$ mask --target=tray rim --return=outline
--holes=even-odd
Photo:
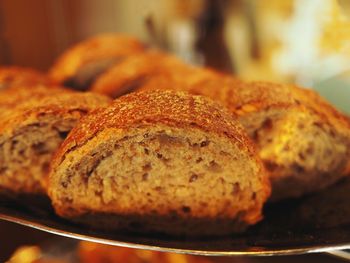
[[[332,254],[333,251],[336,251],[350,249],[350,243],[342,243],[334,245],[320,245],[289,248],[273,249],[255,248],[251,250],[237,250],[233,251],[217,250],[208,251],[200,250],[178,248],[174,248],[163,246],[159,246],[112,240],[98,237],[88,236],[81,234],[60,230],[37,222],[32,222],[28,220],[0,213],[0,219],[10,222],[29,227],[52,234],[84,241],[96,242],[103,244],[123,247],[148,250],[164,252],[205,256],[277,256],[298,255],[314,253],[327,253]]]

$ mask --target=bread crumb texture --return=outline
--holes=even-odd
[[[18,193],[44,193],[44,176],[48,171],[48,167],[53,154],[79,119],[89,111],[101,106],[107,106],[110,101],[107,97],[89,93],[79,93],[56,87],[51,89],[43,86],[20,86],[22,87],[10,88],[0,92],[0,190]]]
[[[51,169],[49,181],[49,195],[58,214],[75,221],[101,228],[118,229],[141,232],[158,232],[172,234],[204,235],[225,234],[242,230],[248,225],[253,224],[260,220],[262,207],[270,192],[267,175],[250,141],[240,124],[223,108],[210,100],[200,96],[193,96],[182,92],[160,91],[132,93],[115,100],[111,106],[94,112],[84,117],[72,131],[55,156]]]
[[[157,77],[151,80],[143,86],[142,90],[168,89],[185,90],[193,94],[198,94],[209,97],[227,107],[231,113],[237,117],[257,146],[260,156],[271,174],[272,190],[271,200],[279,200],[292,197],[299,197],[308,193],[320,190],[331,185],[350,173],[350,124],[349,119],[337,110],[314,91],[294,86],[265,82],[244,82],[231,77],[217,74],[216,78],[211,76],[209,80],[196,82],[189,84],[178,78],[175,85],[169,85],[173,80]]]

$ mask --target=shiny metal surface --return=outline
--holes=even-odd
[[[229,235],[225,237],[214,237],[196,240],[187,238],[174,238],[163,236],[144,236],[132,234],[108,232],[103,232],[74,224],[62,219],[55,215],[49,201],[44,197],[0,198],[0,218],[6,220],[59,235],[77,239],[91,241],[118,246],[170,252],[204,255],[227,256],[245,255],[258,256],[283,255],[300,254],[318,252],[326,252],[345,249],[350,249],[350,206],[348,201],[350,197],[350,178],[323,192],[301,199],[270,205],[265,208],[265,219],[260,223],[242,234]]]
[[[350,261],[350,251],[348,250],[334,250],[336,251],[331,251],[327,252],[328,254],[342,259],[348,261]]]

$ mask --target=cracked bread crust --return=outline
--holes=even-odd
[[[50,70],[49,75],[59,83],[78,89],[87,89],[87,88],[97,76],[114,64],[126,57],[139,52],[145,50],[145,45],[136,39],[125,35],[105,34],[90,38],[75,45],[64,52],[57,60]]]
[[[1,110],[0,133],[0,188],[2,192],[25,193],[44,193],[43,182],[44,175],[47,171],[50,159],[55,151],[79,119],[88,112],[100,106],[107,106],[110,101],[107,97],[100,95],[88,93],[78,93],[58,88],[52,89],[42,87],[29,89],[26,87],[9,89],[0,93],[0,106]],[[6,100],[7,96],[12,93],[17,95],[17,97],[11,98],[11,102]],[[1,105],[2,99],[8,103]]]
[[[226,234],[237,231],[241,231],[248,225],[256,223],[261,217],[261,209],[269,194],[269,183],[263,167],[250,141],[239,124],[231,116],[218,105],[202,97],[168,91],[164,91],[132,93],[114,101],[110,107],[98,110],[86,116],[73,130],[56,154],[52,162],[48,192],[57,213],[62,216],[84,224],[113,229],[125,229],[138,232],[157,232],[171,234],[205,235]],[[105,222],[96,226],[95,222]],[[236,164],[242,165],[241,170]]]

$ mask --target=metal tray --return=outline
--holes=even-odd
[[[58,217],[54,212],[48,199],[44,197],[35,197],[14,199],[10,198],[0,198],[0,218],[13,222],[63,236],[107,244],[134,248],[203,255],[231,256],[236,255],[282,255],[301,254],[315,252],[323,252],[346,249],[350,249],[350,178],[322,192],[311,195],[301,199],[266,205],[264,213],[264,220],[244,233],[220,237],[215,237],[203,239],[173,238],[166,236],[147,236],[131,234],[110,232],[103,232],[76,225]]]

